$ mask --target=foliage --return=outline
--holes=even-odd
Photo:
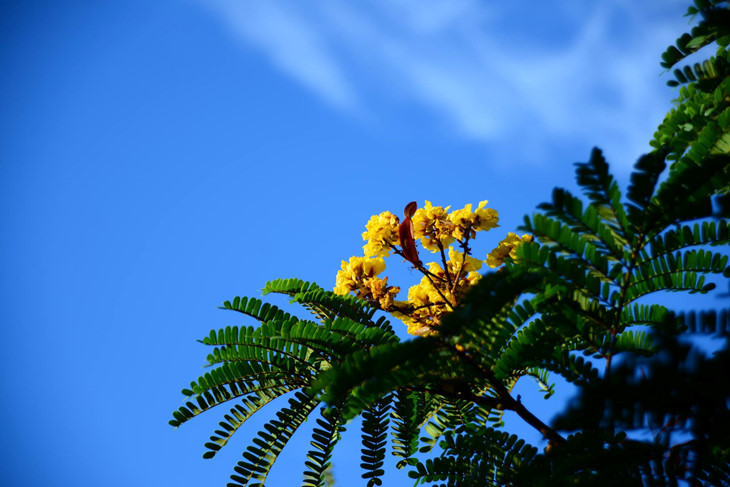
[[[215,330],[201,342],[213,348],[207,360],[212,369],[183,390],[188,402],[173,413],[173,427],[226,402],[230,409],[206,445],[210,459],[251,416],[280,396],[288,401],[258,433],[234,469],[231,486],[261,485],[286,443],[309,416],[317,415],[303,475],[303,485],[328,485],[331,454],[348,421],[362,414],[362,466],[367,486],[382,485],[388,437],[397,468],[407,468],[415,484],[472,486],[593,485],[730,485],[730,315],[727,310],[674,311],[652,299],[668,292],[707,293],[730,274],[727,257],[730,177],[730,78],[728,74],[729,15],[726,1],[696,0],[689,13],[701,16],[699,24],[664,53],[662,66],[670,69],[701,47],[717,45],[717,54],[691,68],[677,69],[672,84],[680,86],[677,104],[659,127],[652,143],[654,151],[640,158],[624,196],[600,151],[595,148],[588,161],[577,165],[577,180],[586,200],[560,188],[524,222],[524,229],[536,239],[510,237],[487,258],[502,268],[459,285],[469,261],[471,230],[491,228],[496,216],[481,206],[448,213],[449,208],[407,205],[403,222],[387,212],[375,216],[367,226],[365,256],[344,262],[335,293],[296,279],[271,281],[263,291],[284,294],[313,313],[314,320],[302,319],[254,298],[235,298],[223,307],[252,317],[259,325]],[[553,392],[552,373],[577,386],[579,395],[549,426],[512,395],[512,388],[523,376],[535,377],[548,397]],[[426,276],[418,289],[431,288],[430,304],[441,310],[426,316],[415,314],[417,291],[405,302],[396,302],[394,289],[378,277],[390,252],[401,255]],[[510,409],[549,440],[543,451],[504,431],[503,412]],[[419,337],[401,342],[386,319],[375,317],[379,308],[400,317]],[[441,256],[441,275],[414,252],[416,239]],[[723,345],[711,356],[693,344],[692,336],[718,336]],[[456,241],[462,252],[447,260],[448,245]]]

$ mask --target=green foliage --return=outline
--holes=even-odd
[[[444,453],[440,456],[426,462],[417,464],[414,471],[409,472],[410,477],[416,479],[416,485],[434,482],[444,482],[430,485],[453,485],[477,487],[507,485],[517,480],[517,475],[522,465],[530,462],[536,455],[538,449],[527,444],[516,436],[485,427],[481,427],[462,434],[446,434],[440,444]]]
[[[215,329],[201,342],[211,348],[206,364],[211,368],[184,390],[185,403],[174,412],[170,424],[177,427],[208,410],[227,403],[228,411],[206,444],[205,458],[212,458],[249,419],[269,403],[288,401],[257,434],[234,469],[231,486],[262,485],[273,463],[301,424],[320,408],[304,468],[304,486],[327,486],[333,449],[349,420],[362,415],[362,476],[368,486],[382,485],[390,434],[391,453],[418,485],[580,485],[730,485],[730,412],[729,358],[730,314],[727,309],[679,312],[654,299],[670,293],[706,294],[728,278],[730,159],[730,89],[729,67],[730,21],[727,1],[697,0],[689,13],[700,18],[699,24],[664,53],[662,65],[669,70],[703,47],[717,46],[716,55],[691,67],[677,68],[672,84],[680,87],[677,104],[660,125],[651,144],[656,149],[638,160],[627,191],[621,192],[600,150],[594,149],[587,162],[577,164],[577,180],[586,200],[560,188],[532,215],[525,217],[523,228],[537,239],[519,246],[515,257],[497,272],[486,274],[432,335],[401,342],[387,320],[366,303],[352,296],[340,296],[307,282],[294,279],[271,281],[263,292],[283,294],[312,313],[313,320],[305,320],[255,298],[235,298],[222,306],[256,320],[256,325]],[[532,413],[511,392],[518,380],[529,376],[549,398],[556,375],[578,387],[578,398],[549,426]],[[549,441],[543,452],[504,430],[504,411],[512,411]],[[711,357],[692,344],[698,334],[722,338],[722,346]]]
[[[309,469],[304,471],[303,486],[321,487],[327,485],[327,477],[331,465],[330,461],[334,447],[345,428],[341,425],[342,419],[336,408],[330,408],[326,414],[323,410],[322,418],[316,420],[317,426],[313,431],[311,444],[315,449],[309,451],[305,465]]]
[[[377,402],[363,411],[362,441],[361,460],[361,466],[365,471],[363,478],[367,479],[367,487],[379,486],[383,484],[381,477],[384,475],[384,460],[386,452],[387,434],[388,425],[389,421],[388,414],[390,407],[390,396],[386,396]]]
[[[246,422],[251,416],[276,399],[287,395],[294,394],[257,435],[243,453],[243,458],[234,469],[231,485],[263,485],[269,470],[288,441],[321,401],[317,398],[301,392],[311,387],[318,374],[340,363],[344,358],[369,347],[398,340],[386,319],[374,319],[375,310],[356,298],[337,296],[311,283],[292,279],[268,282],[264,291],[284,294],[311,311],[319,321],[303,320],[256,298],[237,297],[223,303],[223,309],[236,311],[257,320],[258,326],[231,326],[212,331],[200,342],[213,348],[207,359],[211,371],[204,374],[182,392],[190,399],[174,413],[170,424],[177,427],[203,412],[229,401],[237,400],[207,443],[204,458],[212,458]],[[332,451],[344,427],[343,417],[339,408],[332,406],[323,411],[312,434],[312,447],[305,462],[304,485],[318,486],[325,485],[328,478]],[[375,411],[376,422],[363,422],[364,443],[368,449],[366,474],[376,486],[381,477],[384,436],[383,428],[387,428],[387,407]]]
[[[666,151],[668,160],[687,163],[702,164],[709,155],[727,153],[730,148],[730,135],[728,131],[730,120],[730,78],[728,74],[728,63],[730,56],[727,47],[730,42],[730,18],[726,1],[712,0],[695,0],[695,6],[689,9],[688,14],[701,16],[700,20],[690,33],[685,33],[677,39],[675,46],[670,46],[662,56],[662,66],[670,69],[698,50],[714,43],[717,47],[716,54],[702,62],[674,70],[675,80],[668,81],[671,86],[680,86],[676,108],[669,112],[655,134],[651,144],[655,149]],[[729,188],[725,184],[724,192]]]
[[[419,436],[422,425],[423,412],[429,408],[427,404],[428,398],[427,393],[398,390],[394,395],[394,402],[391,414],[392,426],[392,454],[403,459],[395,465],[399,468],[403,468],[419,449]]]

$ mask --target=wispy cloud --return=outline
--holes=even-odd
[[[685,2],[656,1],[642,5],[622,0],[591,2],[566,1],[538,7],[529,2],[519,8],[471,0],[374,0],[356,3],[333,0],[286,1],[228,0],[205,0],[242,40],[266,53],[275,65],[301,82],[331,104],[352,113],[366,110],[378,117],[377,98],[382,93],[429,107],[437,120],[457,134],[495,146],[519,137],[525,159],[549,141],[608,145],[620,157],[633,157],[648,148],[647,139],[667,108],[668,92],[662,88],[658,63],[660,51],[687,26],[678,14]]]
[[[308,18],[300,13],[293,2],[282,3],[265,1],[212,0],[204,2],[206,6],[219,15],[234,35],[266,53],[275,65],[302,83],[329,102],[342,109],[353,109],[356,103],[356,96],[351,85],[347,82],[344,70],[332,51],[330,40],[325,37],[326,30],[321,30]]]

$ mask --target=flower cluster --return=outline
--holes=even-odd
[[[370,302],[377,303],[381,309],[388,310],[392,308],[395,296],[400,292],[400,287],[388,287],[387,282],[388,277],[382,278],[377,277],[385,268],[385,263],[382,257],[370,258],[352,256],[348,262],[342,261],[342,268],[338,273],[336,279],[335,293],[341,295],[353,292],[360,298]]]
[[[475,238],[477,231],[486,231],[498,226],[498,214],[495,210],[486,208],[487,200],[480,202],[476,210],[472,211],[472,205],[468,204],[462,209],[449,212],[450,207],[432,206],[431,202],[426,201],[424,208],[418,209],[413,217],[416,238],[420,238],[423,247],[433,252],[443,250],[456,240],[463,242],[466,240]]]
[[[413,217],[414,230],[415,238],[420,239],[422,245],[425,249],[435,252],[446,247],[454,241],[452,234],[455,226],[449,221],[448,214],[449,207],[444,208],[440,206],[433,207],[430,201],[425,201],[425,207],[417,210]]]
[[[453,309],[472,286],[476,284],[481,276],[478,271],[482,265],[482,261],[457,251],[450,247],[448,252],[449,258],[446,264],[446,271],[438,262],[430,262],[427,271],[419,283],[409,288],[407,303],[394,302],[401,307],[393,311],[394,316],[400,318],[408,328],[408,333],[416,335],[430,334],[439,325],[443,315]]]
[[[496,211],[488,208],[484,208],[488,201],[481,201],[475,211],[472,211],[472,204],[467,204],[462,210],[456,210],[450,214],[450,220],[457,226],[453,236],[457,239],[474,238],[477,231],[483,230],[487,231],[498,226],[498,215]]]
[[[516,258],[516,249],[518,245],[524,242],[531,242],[535,239],[532,235],[526,234],[521,237],[514,233],[509,232],[506,238],[500,242],[498,246],[489,253],[486,263],[490,267],[495,268],[503,264],[504,261],[507,257]]]
[[[398,230],[399,218],[386,210],[379,215],[373,215],[370,220],[366,225],[366,232],[362,233],[363,240],[368,241],[363,248],[366,257],[386,257],[391,254],[392,246],[399,243]]]
[[[444,314],[454,310],[468,290],[477,283],[480,277],[479,271],[485,261],[490,267],[498,267],[508,255],[514,257],[514,250],[519,243],[533,240],[528,234],[520,238],[511,232],[483,261],[472,256],[469,244],[478,231],[486,231],[498,226],[498,215],[495,210],[486,208],[487,201],[481,201],[475,210],[470,203],[462,209],[450,211],[450,207],[434,206],[427,200],[424,206],[414,211],[415,201],[406,206],[404,219],[401,224],[398,217],[387,211],[371,217],[362,236],[366,243],[363,248],[365,257],[351,257],[348,263],[344,261],[336,279],[335,293],[343,295],[352,292],[361,298],[402,320],[411,334],[420,335],[435,333]],[[393,253],[409,261],[423,275],[419,283],[409,288],[407,301],[399,301],[395,299],[401,288],[388,286],[386,278],[376,277],[385,270],[384,257],[389,257]],[[413,239],[419,240],[423,248],[440,255],[440,262],[421,263]],[[412,230],[403,231],[403,225],[408,225]],[[400,242],[401,238],[409,238],[410,242]]]

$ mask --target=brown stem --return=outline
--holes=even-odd
[[[400,313],[406,316],[412,317],[413,313],[421,309],[429,308],[437,306],[440,306],[440,303],[431,303],[419,306],[414,306],[400,307],[394,306],[387,309],[382,310],[391,313],[395,312]]]
[[[566,440],[556,431],[544,423],[527,409],[518,399],[514,399],[506,388],[494,375],[492,371],[481,366],[464,350],[457,349],[457,354],[482,374],[487,380],[497,395],[504,408],[512,410],[527,423],[541,433],[553,445],[558,445],[566,443]]]
[[[509,396],[514,401],[515,405],[513,409],[524,421],[537,430],[546,438],[555,445],[563,444],[567,441],[556,431],[549,427],[527,409],[523,406],[521,402],[513,399]]]
[[[422,387],[405,387],[402,389],[411,391],[424,392],[454,399],[458,399],[470,401],[487,407],[493,409],[503,410],[510,409],[506,406],[497,398],[481,396],[474,394],[468,391],[448,391],[441,389],[430,389]]]
[[[462,256],[462,261],[454,281],[452,284],[451,293],[454,294],[456,286],[461,276],[464,266],[466,256],[469,250],[468,243],[470,238],[471,226],[467,230],[466,236],[464,242],[459,241],[463,251]]]
[[[448,269],[448,267],[444,250],[442,242],[437,237],[436,241],[440,252],[443,265],[443,268],[448,280],[450,288],[452,289],[452,293],[453,295],[453,290],[455,286]]]
[[[612,327],[610,331],[612,336],[611,337],[610,348],[609,353],[606,359],[606,367],[604,377],[607,381],[611,371],[612,357],[613,355],[612,350],[616,340],[616,336],[618,332],[618,323],[620,323],[622,313],[627,300],[626,295],[629,286],[632,273],[635,267],[639,252],[644,246],[644,233],[642,229],[639,234],[636,240],[636,245],[631,251],[630,261],[627,266],[620,292],[618,304],[615,311],[616,321],[616,326]]]
[[[445,304],[453,310],[454,306],[446,297],[442,292],[438,286],[436,285],[431,277],[432,273],[427,270],[421,266],[416,268],[418,268],[427,278],[441,298],[444,300]]]
[[[434,282],[433,278],[440,279],[440,278],[432,273],[424,267],[422,263],[414,264],[414,267],[420,272],[425,275],[436,291],[443,300],[446,305],[453,310],[455,305],[449,301],[438,286]],[[398,248],[391,244],[390,243],[391,248],[396,254],[405,258],[405,255]]]

